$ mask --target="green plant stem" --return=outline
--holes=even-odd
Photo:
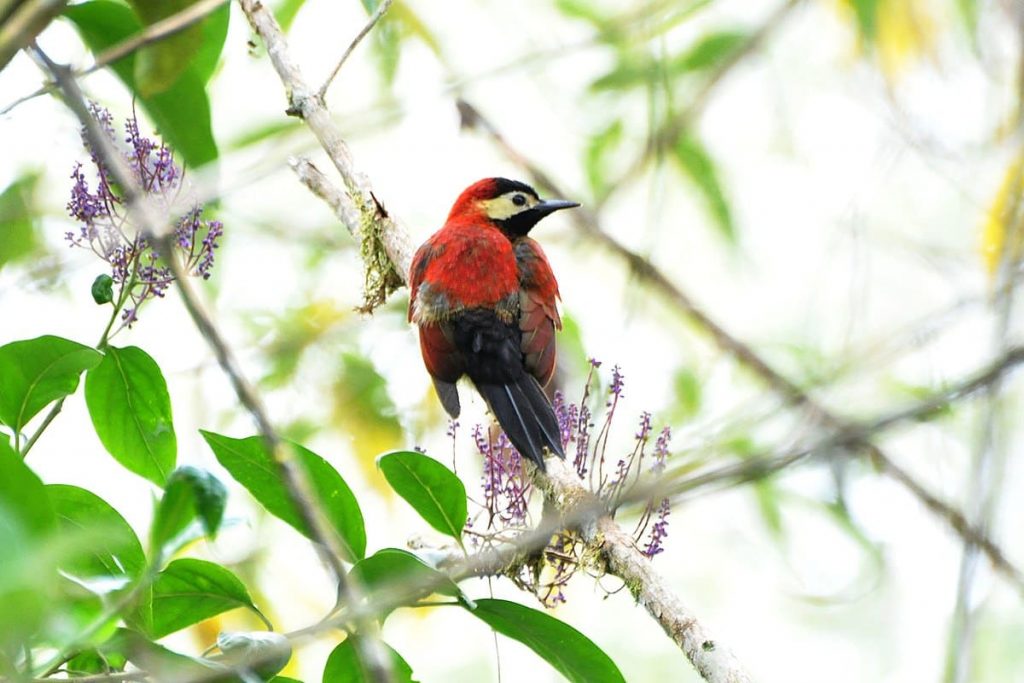
[[[131,289],[136,282],[136,274],[135,269],[137,265],[136,261],[127,285],[123,287],[106,326],[95,348],[102,352],[107,346],[111,331],[127,299]],[[47,414],[43,421],[26,443],[23,450],[19,448],[20,434],[15,433],[15,451],[20,453],[24,460],[37,440],[61,411],[66,398],[61,398],[53,406]]]

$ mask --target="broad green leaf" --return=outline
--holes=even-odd
[[[81,373],[99,364],[103,357],[94,349],[56,336],[44,336],[33,339],[13,342],[0,347],[0,420],[19,433],[27,422],[49,403],[73,393],[77,388]]]
[[[266,631],[252,631],[250,632],[228,632],[219,634],[217,640],[218,647],[224,655],[220,662],[234,668],[247,668],[264,679],[273,676],[287,665],[292,655],[292,648],[288,639],[282,634]]]
[[[8,263],[29,257],[37,253],[43,247],[39,234],[39,212],[33,200],[39,176],[36,172],[19,177],[0,193],[0,269]]]
[[[307,537],[311,535],[280,478],[277,466],[267,451],[261,438],[257,436],[237,439],[206,431],[200,431],[220,463],[241,484],[271,513],[292,526]],[[305,470],[326,518],[337,532],[348,560],[353,562],[365,556],[366,539],[363,518],[358,502],[346,483],[334,468],[320,456],[297,444],[291,444],[296,462]]]
[[[80,552],[64,563],[64,569],[71,575],[84,578],[111,577],[132,580],[140,577],[146,566],[146,559],[141,545],[132,528],[116,510],[98,496],[84,489],[73,486],[55,484],[44,487],[54,507],[62,531],[70,538],[85,535],[90,540],[86,551]]]
[[[322,679],[323,683],[372,683],[377,679],[367,670],[359,656],[355,644],[356,636],[349,636],[346,640],[339,644],[329,656],[325,666]],[[393,683],[414,683],[412,669],[398,653],[381,641],[379,645],[390,658],[390,667]]]
[[[210,473],[186,466],[174,471],[169,478],[162,497],[157,506],[150,532],[150,546],[153,552],[173,552],[175,540],[198,517],[207,536],[215,537],[224,513],[227,492],[223,484]]]
[[[266,619],[256,607],[244,584],[230,570],[211,562],[189,558],[174,560],[158,575],[153,585],[153,617],[149,635],[154,638],[160,638],[223,612],[242,607],[250,609],[266,623]]]
[[[717,229],[731,244],[736,242],[736,231],[730,207],[719,179],[715,163],[699,140],[687,134],[683,134],[676,143],[673,150],[674,156],[680,168],[691,180],[702,195]]]
[[[398,590],[410,590],[407,599],[402,600],[403,604],[412,604],[422,598],[435,593],[461,598],[461,592],[456,584],[446,575],[435,569],[411,552],[394,548],[385,548],[357,562],[352,569],[350,575],[371,602],[376,599],[387,599]],[[423,588],[413,590],[414,586]]]
[[[465,488],[460,479],[442,464],[426,455],[412,451],[397,451],[380,456],[378,465],[391,487],[416,510],[425,521],[438,531],[454,538],[461,544],[461,535],[467,519],[467,501]]]
[[[177,444],[173,426],[170,401],[165,381],[158,365],[145,351],[136,347],[119,348],[107,346],[103,361],[86,374],[85,398],[95,430],[107,451],[127,469],[146,478],[160,486],[164,485],[175,464],[177,453]]]
[[[688,50],[673,59],[669,68],[670,72],[677,74],[701,70],[718,66],[735,54],[750,38],[748,33],[739,31],[721,31],[708,34],[702,37]]]
[[[495,599],[481,599],[476,601],[475,609],[469,609],[470,613],[483,621],[497,632],[521,642],[550,664],[570,681],[577,683],[624,683],[624,678],[612,660],[588,638],[572,627],[544,612],[523,606],[517,603]]]
[[[197,167],[217,158],[218,154],[212,132],[210,107],[202,78],[194,69],[186,69],[170,88],[158,94],[147,96],[140,92],[135,79],[135,53],[112,63],[111,68],[137,97],[168,143],[191,167]],[[64,14],[73,24],[91,51],[97,53],[141,31],[143,25],[128,6],[109,0],[92,0],[84,3],[67,7]]]

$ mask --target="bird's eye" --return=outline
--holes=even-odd
[[[517,194],[512,197],[512,201],[514,205],[519,206],[523,206],[526,204],[527,200],[525,196],[521,194]]]

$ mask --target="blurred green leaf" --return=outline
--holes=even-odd
[[[970,37],[974,39],[977,35],[979,12],[978,0],[955,0],[961,21]]]
[[[356,563],[352,569],[351,576],[358,583],[369,600],[385,598],[396,590],[409,588],[413,586],[433,586],[413,592],[403,604],[413,604],[422,598],[435,593],[461,598],[461,592],[456,584],[444,574],[430,566],[416,555],[408,551],[394,548],[384,548]]]
[[[307,537],[311,535],[278,475],[278,468],[265,447],[262,438],[257,436],[237,439],[201,430],[202,435],[223,467],[259,501],[269,512],[287,523]],[[298,444],[290,444],[294,450],[295,462],[304,469],[327,519],[338,533],[347,560],[355,562],[365,556],[366,537],[363,518],[358,502],[348,486],[335,469],[323,458]]]
[[[700,380],[694,372],[687,368],[682,368],[676,372],[673,382],[674,394],[674,406],[671,412],[674,420],[687,420],[697,414],[700,410],[702,402],[702,389]]]
[[[391,16],[385,15],[376,25],[369,36],[378,70],[385,84],[389,87],[393,84],[399,62],[401,34],[398,27]],[[360,0],[368,15],[372,15],[380,3],[380,0]]]
[[[300,9],[304,6],[305,0],[282,0],[278,5],[275,11],[275,15],[283,31],[289,31]]]
[[[422,518],[438,531],[450,536],[462,544],[461,534],[468,517],[466,491],[460,479],[441,463],[423,454],[412,451],[395,451],[381,456],[378,460],[378,465],[391,487],[419,513]]]
[[[560,673],[573,683],[625,683],[624,678],[611,658],[583,634],[567,624],[543,612],[512,602],[496,599],[479,599],[469,612],[486,623],[497,632],[521,642],[550,664]]]
[[[587,143],[584,166],[591,191],[597,197],[605,195],[608,189],[607,177],[608,157],[609,153],[617,147],[623,138],[623,128],[622,119],[617,118],[608,126],[590,137]]]
[[[736,231],[729,204],[719,180],[715,163],[701,142],[685,132],[677,141],[673,149],[675,159],[683,173],[689,177],[703,197],[715,225],[730,244],[736,244]]]
[[[165,557],[175,550],[176,539],[194,520],[199,519],[207,536],[214,538],[221,522],[226,502],[227,492],[223,484],[210,473],[192,467],[186,466],[175,470],[169,478],[162,497],[157,505],[150,533],[150,546],[153,552]]]
[[[128,88],[135,93],[169,145],[192,167],[198,167],[217,158],[218,154],[212,132],[210,108],[203,81],[194,69],[186,69],[166,91],[148,96],[140,92],[135,77],[135,53],[113,63],[111,67]],[[128,6],[109,0],[93,0],[67,7],[63,13],[74,25],[91,51],[97,53],[141,31],[143,25]]]
[[[741,31],[720,31],[704,35],[689,49],[673,59],[669,67],[669,71],[676,74],[702,70],[719,66],[745,45],[750,38],[749,33]]]
[[[73,393],[77,388],[81,373],[99,364],[103,357],[94,349],[63,338],[48,335],[29,340],[15,341],[0,347],[0,421],[19,433],[27,422],[49,403]]]
[[[250,609],[270,627],[265,616],[258,610],[243,583],[229,570],[215,563],[196,559],[187,558],[173,561],[158,575],[153,585],[153,621],[148,633],[152,638],[160,638],[221,613],[241,607]]]
[[[213,677],[213,673],[225,667],[210,661],[183,655],[151,641],[141,633],[131,629],[121,628],[97,649],[107,658],[124,658],[150,674],[151,681],[184,681],[197,680],[226,682],[239,680],[231,677]]]
[[[361,464],[365,464],[368,475],[372,473],[374,459],[381,452],[395,448],[401,443],[403,432],[394,403],[389,395],[387,381],[370,360],[354,352],[346,351],[341,354],[341,364],[338,377],[333,387],[332,419],[353,437],[353,446]]]
[[[4,438],[0,438],[0,650],[19,642],[40,626],[47,608],[52,605],[56,583],[56,567],[48,566],[37,559],[56,526],[56,514],[41,481],[26,465]]]
[[[281,137],[304,129],[304,124],[289,117],[289,120],[265,123],[254,128],[244,130],[235,137],[231,138],[225,146],[230,150],[243,149],[272,138]]]
[[[878,11],[881,4],[884,0],[849,0],[852,4],[856,17],[859,30],[866,43],[873,43],[877,35]]]
[[[365,668],[355,646],[355,639],[359,636],[351,635],[331,652],[324,669],[322,683],[372,683],[378,679]],[[411,668],[400,655],[382,641],[379,645],[390,657],[390,666],[393,683],[415,683]]]
[[[113,672],[123,671],[128,659],[123,654],[114,652],[102,653],[96,649],[90,649],[77,654],[69,660],[66,666],[67,670],[82,674],[107,674]]]
[[[26,465],[5,439],[0,438],[0,505],[6,513],[8,520],[16,522],[22,529],[36,538],[45,537],[56,528],[56,514],[53,506],[39,477]]]
[[[0,270],[6,264],[33,256],[41,250],[42,244],[39,234],[39,212],[34,199],[37,184],[40,176],[33,172],[19,177],[0,193]]]
[[[107,451],[127,469],[148,479],[159,486],[163,486],[174,467],[177,455],[177,443],[174,431],[170,400],[164,378],[157,363],[144,351],[137,347],[120,348],[107,346],[102,363],[88,371],[86,377],[85,396],[90,415],[97,434]]]

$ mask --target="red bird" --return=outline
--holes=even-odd
[[[544,470],[543,449],[564,458],[557,418],[542,388],[550,381],[555,365],[555,330],[562,328],[555,301],[559,298],[558,284],[540,245],[527,235],[537,222],[554,211],[579,206],[575,202],[560,200],[542,201],[534,189],[523,183],[503,178],[488,178],[474,183],[457,198],[443,227],[419,248],[411,264],[409,320],[418,325],[422,355],[444,409],[454,418],[461,413],[456,382],[465,375],[469,377],[518,451]]]

